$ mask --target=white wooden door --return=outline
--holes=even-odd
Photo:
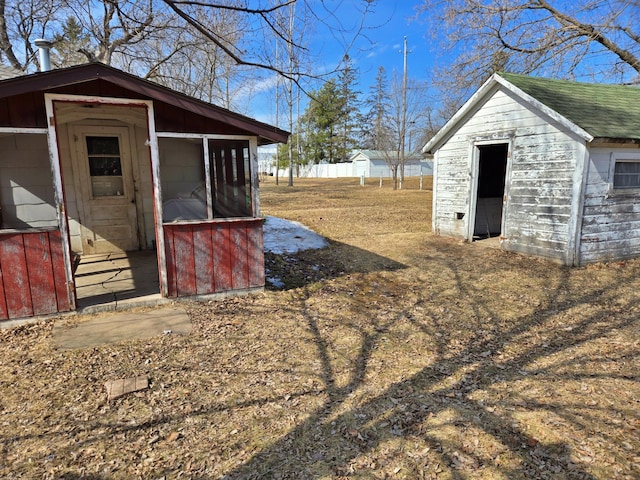
[[[113,253],[139,249],[136,207],[136,195],[132,173],[132,157],[128,127],[108,126],[91,126],[77,125],[72,128],[72,138],[75,149],[74,167],[76,179],[76,191],[78,208],[80,216],[83,254]]]

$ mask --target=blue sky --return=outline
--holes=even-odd
[[[333,71],[344,55],[346,48],[360,76],[359,90],[364,95],[368,94],[369,88],[374,82],[379,65],[385,67],[389,80],[394,70],[401,76],[403,68],[403,39],[407,36],[407,65],[408,77],[418,80],[426,80],[428,71],[434,60],[425,31],[426,26],[423,20],[413,18],[416,14],[415,5],[422,3],[418,0],[380,1],[365,18],[364,27],[353,43],[351,41],[358,30],[362,17],[358,0],[325,0],[325,4],[335,9],[335,16],[326,20],[335,26],[338,21],[342,28],[329,29],[319,21],[310,30],[306,40],[309,49],[314,57],[313,67],[317,73]],[[262,82],[263,91],[253,98],[247,113],[251,116],[269,123],[275,123],[275,111],[273,82],[268,79]],[[331,15],[325,12],[325,16]]]

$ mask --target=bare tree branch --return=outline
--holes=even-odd
[[[633,82],[640,80],[640,25],[637,21],[640,16],[640,4],[635,0],[574,0],[570,3],[548,0],[503,0],[499,2],[488,2],[481,0],[423,0],[421,13],[433,23],[433,36],[439,39],[443,52],[447,52],[454,61],[444,61],[436,67],[433,82],[442,89],[442,107],[450,112],[456,110],[474,90],[492,74],[499,70],[564,78],[587,78],[597,81]]]
[[[23,71],[24,66],[20,63],[15,54],[12,43],[9,38],[8,33],[6,19],[6,0],[0,0],[0,48],[12,67]]]
[[[268,65],[261,63],[244,59],[239,52],[235,52],[233,48],[226,44],[223,39],[217,36],[197,19],[180,9],[177,4],[182,2],[176,2],[172,0],[163,0],[177,15],[212,42],[239,65],[243,65],[271,70],[286,78],[297,82],[298,75],[284,70],[272,65]]]
[[[172,3],[178,5],[190,5],[210,8],[221,9],[240,12],[254,14],[258,14],[262,15],[274,12],[285,7],[296,3],[297,0],[288,0],[277,4],[269,8],[254,9],[247,7],[243,7],[227,4],[223,4],[185,0],[182,1],[178,0],[165,0],[165,3]]]
[[[593,25],[584,23],[575,18],[561,12],[552,6],[545,0],[537,0],[541,7],[551,13],[556,20],[563,26],[574,29],[581,35],[597,42],[616,55],[623,61],[628,64],[640,74],[640,59],[627,50],[621,47]]]

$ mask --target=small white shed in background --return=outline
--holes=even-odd
[[[388,162],[388,158],[394,158],[398,152],[387,152],[379,150],[358,150],[353,152],[349,160],[353,167],[353,176],[358,178],[362,177],[369,178],[392,177],[392,172]],[[431,162],[424,159],[423,155],[416,153],[411,153],[407,152],[405,155],[405,176],[409,176],[432,175],[433,170]]]
[[[570,265],[582,265],[592,262],[632,258],[640,254],[640,87],[581,83],[500,73],[493,75],[467,102],[424,148],[422,152],[434,154],[433,209],[433,233],[472,241],[490,236],[499,236],[501,249],[541,256]]]

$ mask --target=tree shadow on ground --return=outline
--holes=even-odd
[[[409,478],[434,478],[445,470],[450,478],[467,478],[470,472],[490,468],[499,478],[562,478],[596,480],[576,459],[569,442],[560,441],[543,443],[519,421],[515,412],[537,410],[579,429],[586,429],[582,416],[575,413],[578,406],[556,401],[505,400],[499,404],[489,405],[477,395],[497,384],[514,384],[532,376],[552,383],[556,373],[542,361],[572,350],[637,321],[633,315],[619,310],[604,323],[600,310],[582,317],[567,330],[551,319],[566,315],[598,298],[605,302],[615,298],[618,287],[634,279],[634,272],[622,272],[617,282],[601,287],[591,285],[569,291],[572,270],[554,266],[548,270],[561,274],[548,277],[546,299],[530,312],[523,311],[515,321],[506,322],[501,311],[483,295],[482,281],[469,282],[469,265],[447,254],[431,256],[429,268],[449,272],[458,299],[470,308],[478,322],[478,332],[470,331],[462,346],[451,329],[451,322],[440,322],[442,305],[424,296],[418,298],[410,311],[397,311],[394,318],[381,321],[372,315],[370,328],[359,328],[360,348],[352,362],[348,381],[339,381],[331,359],[331,344],[318,324],[323,320],[307,301],[311,293],[301,294],[299,305],[314,339],[327,401],[274,444],[264,448],[243,465],[226,473],[224,479],[344,477],[354,475],[377,478],[385,462],[398,461],[380,455],[383,446],[400,440],[420,442],[426,446],[424,458],[404,458],[402,474]],[[372,354],[401,318],[407,318],[419,330],[432,337],[436,360],[407,378],[393,383],[385,390],[355,408],[344,409],[349,397],[365,385]],[[438,431],[445,422],[463,432],[472,432],[494,442],[494,453],[476,454],[473,444],[443,438]],[[507,274],[506,266],[499,263],[483,266],[475,275]],[[358,461],[375,451],[378,459],[374,466]],[[604,416],[617,417],[625,413],[602,407]],[[575,373],[571,378],[577,381],[588,380],[592,375]],[[505,354],[515,347],[519,347],[517,356]],[[483,325],[481,319],[490,319],[490,324]],[[549,330],[538,334],[549,323]],[[592,421],[598,423],[595,412]]]
[[[306,286],[312,283],[340,277],[346,274],[361,273],[369,273],[377,271],[394,271],[408,267],[404,264],[363,249],[336,241],[330,241],[330,245],[326,248],[305,250],[292,254],[277,254],[265,252],[266,289],[270,290],[290,290]]]
[[[316,408],[300,417],[288,432],[244,456],[240,463],[223,471],[226,479],[290,478],[308,479],[358,476],[362,478],[538,478],[595,480],[596,476],[576,452],[576,442],[567,437],[541,442],[540,432],[530,430],[521,416],[536,411],[550,430],[563,423],[586,437],[598,431],[614,451],[616,425],[606,422],[630,414],[604,402],[588,408],[545,392],[522,394],[519,385],[533,378],[540,390],[565,377],[579,384],[594,380],[594,370],[610,380],[617,377],[604,367],[610,358],[589,359],[597,365],[588,372],[566,362],[580,362],[580,347],[637,323],[637,296],[620,300],[621,287],[638,284],[638,267],[616,270],[612,281],[587,282],[589,275],[575,276],[576,270],[501,253],[480,256],[470,247],[435,240],[415,254],[417,269],[341,244],[348,262],[337,263],[330,251],[317,251],[306,261],[310,265],[336,262],[319,288],[311,280],[289,293],[277,311],[300,320],[305,330],[299,341],[313,346],[314,358],[295,358],[296,351],[275,361],[252,364],[266,377],[278,378],[276,369],[302,376],[300,364],[312,372],[317,385],[298,382],[287,391],[257,392],[250,383],[241,385],[247,394],[234,398],[233,393],[217,394],[189,408],[189,412],[166,406],[143,422],[70,418],[62,431],[48,430],[42,437],[74,436],[79,429],[90,433],[57,450],[60,458],[105,439],[142,438],[144,449],[165,425],[180,426],[186,417],[213,424],[218,412],[246,414],[249,407],[279,404],[294,411],[297,398],[314,397]],[[394,376],[382,389],[371,390],[372,377],[385,373],[376,354],[390,342],[410,344],[419,334],[426,339],[426,350],[415,352],[415,368],[405,373],[391,365]],[[164,379],[180,386],[180,377],[202,370],[209,376],[224,375],[246,379],[249,373],[231,360],[227,365],[208,350],[200,354],[192,345],[193,366],[182,365]],[[211,464],[175,465],[166,470],[157,469],[152,478],[172,477],[210,478]],[[275,305],[233,300],[232,306],[242,305],[243,311],[221,305],[211,316],[261,316]],[[235,438],[227,437],[225,455],[240,457],[245,448],[238,432]],[[346,334],[354,338],[355,349],[341,351],[336,337]],[[501,293],[487,295],[487,283],[503,281]],[[215,336],[215,341],[231,341],[244,335],[240,329],[228,336]],[[253,349],[243,355],[260,355],[260,337],[252,337]],[[532,296],[513,284],[523,280],[531,283]],[[0,444],[23,441],[27,437],[13,438],[6,432]],[[332,299],[321,311],[316,292]],[[640,346],[637,342],[623,354],[638,357]],[[208,445],[198,436],[198,449],[208,455]],[[637,385],[638,377],[620,374],[619,378]],[[238,328],[224,319],[216,329]],[[383,358],[392,364],[394,354],[403,354],[392,349]],[[488,395],[498,385],[499,398]],[[474,444],[474,438],[481,438],[485,446]],[[584,309],[596,301],[600,307]],[[171,444],[162,453],[170,455]]]

